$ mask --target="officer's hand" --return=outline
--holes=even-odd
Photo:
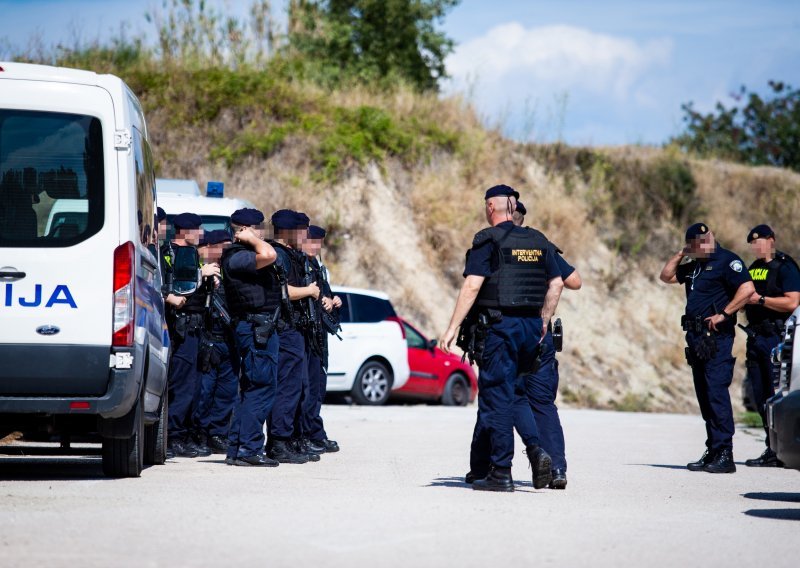
[[[320,294],[320,290],[318,285],[316,283],[312,283],[306,287],[307,291],[310,294],[308,295],[312,297],[316,300],[319,299]]]
[[[342,301],[340,297],[336,296],[334,296],[332,300],[333,307],[336,308],[341,308],[342,304]]]
[[[169,294],[165,301],[170,305],[177,309],[181,309],[183,307],[187,300],[185,296],[178,296],[173,294]]]
[[[725,321],[727,319],[721,314],[715,314],[715,315],[704,319],[710,329],[714,331],[718,331],[717,329],[717,325]]]
[[[220,276],[220,269],[218,263],[210,263],[204,265],[201,270],[201,274],[205,277],[212,276]]]
[[[438,343],[438,347],[446,354],[450,354],[451,352],[450,346],[455,338],[456,333],[455,329],[448,328],[440,338]]]
[[[234,234],[234,239],[240,242],[247,244],[252,244],[258,238],[254,231],[249,227],[242,227]]]
[[[546,321],[543,320],[542,331],[539,341],[540,345],[544,340],[547,332],[548,331],[549,321],[550,320]]]
[[[333,303],[331,299],[327,297],[323,297],[321,301],[322,306],[325,311],[327,312],[331,312],[333,308]]]

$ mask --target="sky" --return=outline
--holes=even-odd
[[[520,140],[542,142],[560,140],[573,144],[608,145],[625,144],[661,144],[682,131],[682,104],[692,100],[698,110],[710,111],[718,100],[731,104],[730,95],[742,85],[765,94],[768,79],[782,80],[800,88],[800,0],[464,0],[447,15],[441,27],[458,44],[446,63],[451,78],[443,86],[443,95],[461,94],[474,104],[487,125],[500,127],[509,135]],[[72,44],[76,36],[86,40],[109,37],[126,20],[133,33],[150,29],[142,14],[160,6],[162,0],[0,0],[0,39],[24,48],[35,35],[48,44]],[[250,0],[222,0],[230,11],[244,16]],[[281,13],[286,2],[275,1]]]

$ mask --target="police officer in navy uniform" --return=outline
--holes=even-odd
[[[759,458],[746,460],[745,465],[753,467],[783,467],[782,463],[770,445],[767,421],[765,415],[766,401],[775,394],[770,351],[780,343],[785,322],[800,303],[800,274],[797,263],[788,255],[776,249],[774,231],[767,225],[762,224],[755,227],[749,232],[747,240],[756,259],[748,269],[756,289],[745,308],[748,321],[747,359],[746,363],[755,405],[762,419],[767,435],[765,439],[767,448]]]
[[[474,432],[471,458],[474,490],[514,491],[511,469],[514,447],[514,405],[520,399],[519,376],[534,367],[541,343],[558,302],[563,286],[551,245],[541,233],[533,229],[514,226],[512,216],[519,193],[505,185],[491,187],[485,194],[485,211],[490,227],[477,233],[467,257],[463,283],[448,329],[441,335],[440,348],[448,354],[458,329],[474,305],[488,318],[489,326],[480,360],[478,422]],[[528,447],[527,451],[533,470],[533,481],[536,488],[546,486],[551,480],[551,459],[541,447]],[[476,471],[475,464],[484,461],[484,456],[488,457],[488,471]],[[535,424],[529,405],[525,404],[530,415],[529,420]]]
[[[732,353],[737,312],[746,304],[755,290],[751,279],[740,258],[734,253],[720,246],[706,223],[697,223],[688,228],[685,236],[686,246],[666,263],[659,277],[664,283],[685,285],[687,301],[682,327],[686,333],[686,358],[692,369],[696,394],[707,433],[706,450],[700,460],[687,464],[688,470],[714,473],[732,473],[736,471],[733,455],[732,440],[734,433],[734,421],[729,392],[735,363]]]
[[[238,393],[239,381],[239,362],[223,285],[221,281],[221,277],[210,277],[206,285],[213,290],[207,302],[206,315],[206,329],[200,351],[200,369],[202,374],[199,383],[199,391],[194,416],[194,421],[200,438],[215,454],[227,454],[227,448],[231,417]],[[199,248],[201,258],[204,263],[219,263],[226,248],[230,245],[232,238],[228,230],[220,229],[205,232]]]
[[[311,452],[320,453],[338,452],[340,448],[337,442],[328,438],[321,415],[321,409],[326,393],[328,358],[328,332],[322,334],[322,352],[321,356],[311,351],[307,359],[309,383],[308,392],[301,405],[301,428],[303,432],[304,443]],[[302,245],[302,250],[306,255],[313,281],[317,283],[321,291],[319,306],[328,313],[339,309],[342,305],[341,299],[333,294],[327,278],[327,272],[321,264],[319,258],[326,233],[325,229],[316,225],[309,225],[307,241]]]
[[[279,463],[267,457],[264,452],[265,441],[264,426],[275,399],[279,341],[278,336],[269,324],[282,310],[282,277],[276,264],[277,252],[263,238],[264,215],[256,209],[245,208],[233,212],[231,221],[235,243],[225,250],[222,257],[222,278],[229,310],[233,320],[235,345],[240,362],[239,393],[234,408],[228,439],[226,464],[238,466],[274,467]]]
[[[567,464],[565,456],[565,439],[556,404],[559,376],[558,364],[551,325],[542,343],[540,359],[536,371],[525,376],[526,398],[533,412],[542,447],[552,458],[552,478],[549,487],[553,489],[565,489],[567,484]],[[578,271],[563,258],[562,253],[556,248],[556,259],[565,289],[578,290],[582,287],[582,280]],[[518,226],[523,226],[527,210],[522,202],[518,201],[513,216],[513,223]]]
[[[166,302],[174,308],[174,316],[171,320],[172,348],[169,371],[168,390],[168,457],[186,457],[207,456],[212,453],[206,445],[194,443],[190,435],[193,429],[192,416],[200,373],[198,367],[199,344],[204,320],[206,293],[201,287],[189,296],[178,296],[169,292]],[[176,247],[197,246],[203,234],[201,216],[190,213],[181,213],[174,218],[175,236],[170,245],[165,245],[162,255],[169,255]],[[211,263],[202,267],[202,276],[219,276],[219,266]]]
[[[320,289],[316,284],[303,285],[305,274],[305,256],[300,249],[307,235],[309,219],[305,214],[285,209],[273,213],[271,220],[275,234],[275,241],[270,241],[278,254],[278,261],[286,272],[289,317],[281,321],[278,330],[280,348],[279,352],[276,400],[269,419],[268,456],[282,463],[304,464],[310,461],[319,461],[319,456],[301,445],[295,423],[303,394],[308,388],[308,348],[305,338],[305,323],[302,318],[303,307],[300,302],[309,297],[319,299]]]

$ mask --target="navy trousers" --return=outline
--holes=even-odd
[[[186,441],[191,427],[192,413],[200,375],[198,364],[199,334],[197,328],[188,328],[183,340],[177,340],[173,345],[174,349],[171,355],[168,382],[168,438],[172,441]]]
[[[264,447],[264,426],[274,402],[276,394],[276,382],[279,347],[279,336],[273,332],[265,346],[256,346],[253,333],[254,324],[243,321],[238,323],[235,332],[235,341],[240,360],[240,371],[239,394],[235,404],[228,438],[229,442],[227,456],[231,458],[252,456],[262,452]]]
[[[706,425],[707,436],[706,445],[708,449],[713,451],[732,448],[732,438],[734,434],[734,422],[729,390],[732,381],[735,359],[732,355],[733,335],[715,335],[717,352],[709,361],[692,360],[691,364],[695,390],[703,419]],[[688,333],[686,339],[690,350],[702,334]]]
[[[327,439],[327,435],[321,415],[321,408],[325,397],[327,382],[327,375],[321,359],[313,353],[309,352],[307,360],[308,364],[308,388],[302,404],[301,421],[303,435],[315,441],[321,441]]]
[[[219,355],[220,363],[208,372],[202,374],[200,378],[198,398],[194,416],[194,422],[199,432],[204,435],[227,437],[229,432],[231,418],[236,400],[239,386],[238,371],[239,364],[235,347],[224,341],[213,341],[213,347]]]
[[[772,349],[780,343],[781,339],[780,334],[768,335],[758,335],[748,339],[746,364],[753,392],[753,402],[762,419],[766,434],[766,446],[770,446],[768,427],[766,415],[766,401],[775,394],[772,371],[771,354]]]
[[[555,403],[559,384],[558,363],[551,333],[548,331],[541,346],[541,353],[539,366],[535,373],[528,373],[524,375],[524,386],[526,400],[532,410],[540,441],[539,445],[552,457],[552,468],[566,470],[567,466],[565,455],[565,441],[557,407]],[[532,434],[526,424],[525,415],[519,416],[515,412],[515,427],[524,441],[529,445],[526,440],[530,438]]]
[[[478,406],[478,419],[473,435],[470,462],[473,471],[482,472],[487,462],[499,468],[511,468],[514,451],[514,423],[521,418],[529,429],[536,428],[532,412],[524,396],[524,381],[520,373],[532,367],[536,355],[542,327],[542,318],[504,316],[501,321],[492,324],[487,333],[484,351],[480,363]],[[526,442],[538,443],[538,433],[535,439],[530,437]]]
[[[308,370],[306,358],[306,344],[303,334],[294,328],[290,328],[278,332],[280,343],[278,361],[277,390],[274,404],[269,421],[269,433],[270,439],[287,441],[295,436],[295,423],[303,393],[308,387]]]

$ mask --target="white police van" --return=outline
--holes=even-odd
[[[157,251],[155,177],[146,123],[138,100],[119,77],[68,69],[0,61],[0,437],[17,430],[31,439],[51,440],[60,434],[63,445],[85,439],[102,441],[103,471],[114,477],[140,476],[143,464],[165,462],[167,400],[166,393],[169,341],[166,329]]]

